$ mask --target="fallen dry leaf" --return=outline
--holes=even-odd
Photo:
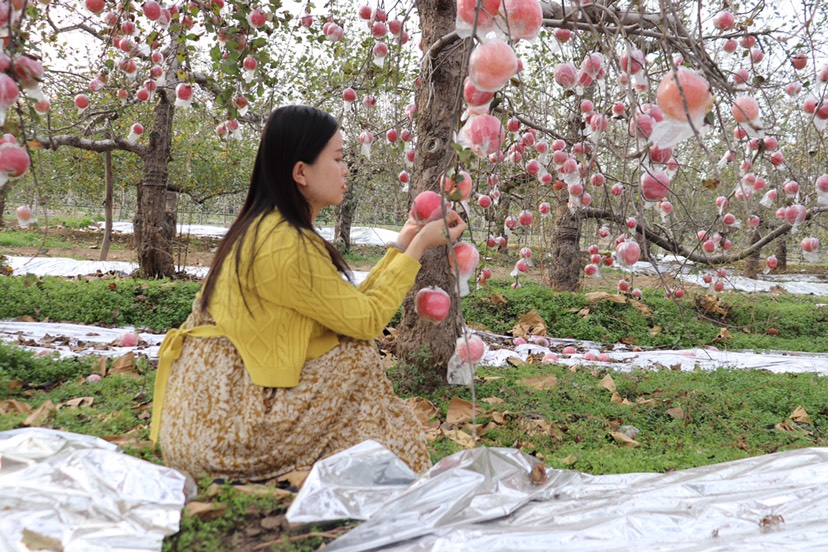
[[[600,385],[601,387],[611,392],[611,393],[616,391],[616,385],[613,379],[609,373],[601,380]]]
[[[732,336],[726,328],[721,328],[721,329],[718,335],[711,341],[716,342],[721,341],[728,340],[732,339]]]
[[[622,304],[627,302],[627,298],[625,296],[618,294],[611,294],[606,292],[598,291],[585,294],[585,297],[589,303],[592,303],[606,301]]]
[[[480,436],[484,435],[490,431],[494,429],[499,429],[500,427],[497,423],[493,422],[489,422],[489,423],[485,425],[481,431],[479,433]]]
[[[42,550],[52,552],[62,552],[64,549],[60,540],[34,531],[24,527],[20,543],[21,542],[27,550]]]
[[[223,503],[217,503],[193,501],[186,504],[184,510],[190,517],[194,517],[204,521],[208,521],[223,516],[227,509],[227,505]]]
[[[496,423],[496,424],[505,425],[507,421],[505,416],[504,413],[503,413],[496,411],[492,411],[491,413],[491,417],[492,421]]]
[[[577,460],[577,456],[573,455],[568,455],[568,456],[560,460],[561,463],[565,465],[570,465],[574,464]]]
[[[519,428],[522,433],[529,435],[533,435],[540,434],[548,436],[558,441],[563,440],[563,432],[558,424],[553,424],[542,418],[532,418],[522,417],[519,421]]]
[[[471,421],[473,417],[473,406],[471,402],[461,399],[457,397],[453,397],[450,402],[447,409],[446,422],[450,424],[456,424],[464,422]]]
[[[511,334],[515,337],[524,337],[532,335],[539,336],[546,336],[547,326],[535,308],[534,308],[523,316],[513,328],[512,327]]]
[[[637,447],[641,444],[622,432],[611,432],[610,434],[613,439],[619,444],[623,446],[632,447]]]
[[[724,308],[720,298],[709,295],[700,295],[695,298],[695,304],[707,314],[715,313],[724,316],[728,315],[728,309]]]
[[[681,420],[685,419],[685,413],[681,407],[672,408],[667,410],[666,413],[674,419]]]
[[[264,518],[260,521],[260,525],[263,529],[267,530],[282,529],[289,529],[289,524],[286,519],[284,515],[280,515],[276,516],[268,516]]]
[[[590,309],[589,307],[585,307],[581,309],[576,313],[580,316],[584,317],[588,317],[590,313]]]
[[[812,424],[812,420],[806,410],[799,404],[794,411],[790,416],[793,421],[799,423],[808,424]]]
[[[503,378],[499,376],[486,376],[488,377],[483,377],[483,379],[485,382],[498,380]]]
[[[495,292],[488,296],[483,296],[480,300],[484,302],[488,302],[494,304],[507,304],[508,300],[500,293]]]
[[[23,423],[24,426],[41,426],[49,417],[52,412],[56,411],[56,407],[51,400],[47,400],[30,414]]]
[[[655,336],[659,334],[662,330],[662,326],[654,326],[648,330],[648,332],[651,336]]]
[[[526,365],[526,362],[519,357],[517,356],[511,356],[507,358],[507,362],[512,365],[516,367],[518,367]]]
[[[118,374],[133,377],[141,377],[136,367],[135,358],[135,354],[132,352],[128,352],[115,360],[108,372],[110,374]]]
[[[430,428],[425,430],[425,435],[428,442],[433,442],[438,437],[443,434],[441,430],[438,426],[437,428]]]
[[[419,397],[413,397],[406,400],[406,402],[417,418],[424,427],[435,427],[439,426],[439,422],[432,422],[431,420],[438,415],[439,411],[435,405],[426,399]]]
[[[277,481],[282,482],[288,482],[292,486],[300,490],[302,486],[310,472],[305,470],[297,470],[288,473],[279,477]]]
[[[505,401],[497,397],[493,397],[488,397],[480,399],[480,402],[493,405],[501,404]]]
[[[610,402],[614,404],[627,405],[633,404],[627,399],[621,396],[617,391],[613,391],[610,400]]]
[[[800,431],[798,427],[793,426],[786,421],[786,422],[777,423],[774,427],[779,430],[787,432],[795,432]]]
[[[107,372],[107,358],[102,356],[98,359],[97,363],[97,368],[98,374],[102,376],[102,377],[106,376]]]
[[[5,414],[24,413],[28,413],[32,411],[31,407],[27,404],[13,399],[9,399],[0,401],[0,413]]]
[[[461,428],[465,431],[473,436],[481,436],[485,428],[484,424],[480,424],[474,425],[467,423]]]
[[[532,485],[539,486],[545,484],[548,480],[545,463],[541,461],[533,467],[529,474],[529,479]]]
[[[64,402],[57,405],[57,409],[66,408],[79,408],[90,407],[94,402],[94,397],[88,396],[83,397],[78,397]]]
[[[647,305],[639,301],[632,299],[628,300],[632,306],[643,316],[647,318],[651,318],[652,314]]]
[[[525,378],[518,380],[518,382],[529,386],[539,390],[546,390],[554,388],[557,386],[557,377],[553,374],[548,374],[550,375]]]
[[[460,430],[441,428],[441,431],[444,436],[454,442],[459,444],[465,448],[473,448],[475,444],[471,435]]]

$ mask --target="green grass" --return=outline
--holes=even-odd
[[[646,291],[642,301],[648,312],[639,309],[630,301],[619,303],[609,300],[590,302],[584,293],[559,293],[538,284],[528,283],[515,291],[504,281],[490,281],[487,286],[464,299],[463,308],[465,319],[499,334],[507,334],[522,316],[535,309],[547,325],[547,334],[552,337],[588,340],[611,344],[620,342],[645,347],[694,347],[714,344],[720,348],[828,352],[828,308],[817,306],[827,300],[808,296],[724,293],[717,298],[698,292],[691,292],[681,300],[668,299],[659,291]],[[723,327],[732,337],[724,340],[717,339]],[[778,335],[768,334],[769,329],[778,330]],[[710,310],[712,304],[717,310]]]
[[[99,222],[103,222],[105,220],[103,216],[99,215],[90,216],[79,218],[66,218],[58,217],[50,219],[50,223],[54,225],[60,225],[66,228],[77,229],[85,229]]]
[[[509,423],[481,435],[479,443],[486,446],[511,446],[515,443],[545,459],[548,465],[596,474],[635,472],[662,472],[699,466],[784,450],[828,444],[828,410],[823,399],[828,389],[828,379],[811,374],[778,374],[757,370],[750,371],[721,369],[711,372],[640,371],[621,373],[581,368],[573,371],[565,367],[535,364],[520,367],[488,368],[479,371],[478,376],[502,378],[479,382],[476,390],[478,398],[496,397],[506,402],[493,407],[487,406],[477,422],[485,424],[492,419],[491,411],[509,412]],[[640,432],[637,438],[640,447],[621,447],[609,434],[624,425],[636,426]],[[540,391],[519,382],[523,378],[550,374],[557,376],[556,388]],[[455,387],[444,390],[432,398],[444,414],[450,397],[471,398],[467,388]],[[619,394],[632,404],[613,404],[610,391],[601,387],[600,382],[607,373],[611,374]],[[801,405],[810,415],[813,424],[800,427],[788,418]],[[444,438],[432,444],[440,456],[460,449],[459,445]],[[545,420],[553,428],[551,432],[525,431],[527,421]],[[775,425],[787,421],[794,427],[794,431],[777,430]],[[684,412],[683,420],[674,418],[666,411],[677,408]]]
[[[376,264],[384,255],[386,251],[385,248],[380,246],[374,247],[361,246],[361,247],[352,249],[343,256],[348,263],[367,263]]]
[[[495,397],[503,402],[492,406],[481,401],[478,422],[488,427],[478,436],[480,446],[517,447],[544,460],[549,466],[599,474],[634,472],[665,472],[802,447],[828,446],[828,378],[807,374],[775,374],[760,370],[673,371],[668,369],[622,373],[584,367],[572,368],[540,364],[531,359],[526,365],[478,369],[477,398]],[[558,293],[531,283],[513,291],[506,282],[492,282],[464,299],[463,306],[466,321],[504,335],[529,311],[536,308],[548,326],[548,335],[658,347],[687,347],[714,344],[718,347],[828,351],[828,309],[818,306],[824,299],[800,296],[723,294],[716,298],[691,293],[681,301],[667,300],[660,291],[646,292],[643,300],[646,310],[627,302],[591,301],[582,293]],[[161,454],[148,443],[149,415],[155,372],[152,363],[139,359],[133,377],[109,375],[92,384],[85,377],[100,370],[96,360],[38,357],[12,346],[0,345],[0,403],[14,399],[35,410],[48,400],[57,405],[78,397],[92,397],[92,404],[81,408],[63,407],[40,423],[57,429],[119,439],[126,453],[161,463]],[[123,279],[70,281],[56,278],[0,278],[0,317],[30,316],[103,325],[128,324],[161,330],[179,325],[188,314],[199,283]],[[185,516],[179,533],[164,540],[164,551],[244,549],[253,542],[266,543],[274,550],[314,550],[351,526],[346,522],[310,527],[287,528],[280,525],[290,500],[278,495],[250,496],[230,486],[215,486],[202,480],[199,499],[226,509],[212,520]],[[443,423],[452,396],[471,400],[469,388],[451,385],[424,396],[440,409],[435,421]],[[433,461],[461,450],[461,445],[438,433],[429,444]],[[637,447],[622,446],[611,435],[623,425],[638,428]],[[0,416],[0,431],[19,427],[30,413],[10,413]],[[556,376],[556,386],[540,391],[521,381],[525,377]],[[610,373],[619,392],[615,402],[600,381]],[[811,417],[808,423],[793,422],[790,414],[801,405]],[[724,341],[716,340],[723,328],[733,337]],[[393,381],[398,374],[396,366],[389,371]],[[465,422],[457,428],[471,433]],[[768,327],[780,332],[769,336]]]
[[[807,374],[775,374],[760,370],[728,370],[681,372],[666,369],[621,373],[584,367],[572,368],[531,362],[517,367],[480,367],[475,387],[478,399],[494,397],[504,402],[494,405],[479,401],[480,413],[477,422],[488,427],[479,437],[478,446],[517,447],[544,460],[549,466],[595,474],[635,472],[666,472],[791,449],[828,445],[828,409],[823,398],[828,394],[828,378]],[[92,405],[81,408],[64,407],[54,412],[41,424],[57,429],[111,438],[120,436],[126,453],[154,462],[163,461],[147,440],[154,371],[149,363],[139,360],[134,377],[109,375],[94,383],[87,383],[86,376],[99,370],[94,359],[59,359],[36,356],[8,345],[0,345],[0,401],[15,400],[35,409],[48,400],[57,405],[77,397],[93,397]],[[252,496],[225,485],[218,487],[202,480],[198,500],[223,506],[225,512],[214,519],[184,518],[179,533],[165,540],[164,550],[231,550],[251,542],[268,542],[277,550],[314,550],[350,526],[346,521],[322,527],[264,528],[263,520],[281,520],[291,500],[280,495]],[[424,397],[438,406],[437,422],[445,422],[448,405],[453,397],[472,400],[469,388],[451,385]],[[461,450],[461,446],[444,436],[438,436],[429,444],[433,461]],[[622,426],[635,426],[639,431],[636,447],[622,446],[610,435]],[[525,377],[556,376],[556,386],[540,391],[522,382]],[[20,426],[29,413],[9,413],[0,417],[0,431]],[[600,383],[608,373],[613,378],[619,397],[629,403],[620,405]],[[790,416],[799,405],[808,411],[810,422],[796,423]],[[472,433],[466,422],[456,428]]]
[[[0,278],[0,318],[12,318],[31,315],[34,319],[104,325],[128,325],[160,331],[180,326],[190,313],[193,299],[200,286],[199,282],[187,281],[173,282],[168,280],[150,281],[131,279],[93,279],[71,280],[61,278],[28,276],[24,277]]]
[[[828,353],[828,307],[818,306],[828,300],[811,296],[726,293],[714,298],[701,292],[691,292],[682,300],[667,299],[658,291],[646,291],[642,303],[647,310],[639,309],[631,302],[618,303],[611,300],[589,301],[586,294],[558,292],[537,284],[527,283],[514,291],[506,281],[490,281],[488,286],[462,299],[465,320],[499,334],[507,334],[523,315],[535,308],[548,326],[547,334],[554,337],[597,341],[608,344],[622,342],[635,346],[683,348],[713,345],[723,349],[786,350]],[[199,283],[190,281],[147,281],[132,279],[94,279],[72,280],[50,277],[0,278],[0,318],[30,316],[36,319],[107,325],[130,325],[160,331],[179,326],[189,314]],[[724,327],[731,337],[724,340],[717,339]],[[392,324],[399,323],[399,312],[392,320]]]
[[[75,244],[60,238],[51,236],[47,233],[45,240],[43,231],[32,230],[2,229],[0,232],[0,247],[21,248],[42,247],[47,249],[56,248],[73,248]]]

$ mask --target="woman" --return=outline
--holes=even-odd
[[[161,348],[154,401],[151,438],[160,443],[167,465],[192,474],[238,481],[265,481],[295,470],[309,470],[314,462],[370,438],[381,442],[420,474],[431,466],[423,434],[415,417],[392,390],[372,339],[381,333],[413,284],[425,249],[458,240],[466,226],[456,213],[421,227],[407,221],[392,247],[358,287],[347,281],[348,265],[334,247],[314,232],[313,221],[323,208],[342,203],[348,169],[343,160],[343,139],[333,116],[308,106],[286,106],[273,112],[264,128],[245,204],[217,251],[210,271],[183,327],[169,332]]]

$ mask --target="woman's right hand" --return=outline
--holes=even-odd
[[[445,220],[442,218],[428,223],[417,233],[406,250],[406,254],[414,258],[419,261],[424,251],[431,247],[442,245],[451,244],[457,241],[461,237],[467,226],[466,222],[453,209],[447,213]]]

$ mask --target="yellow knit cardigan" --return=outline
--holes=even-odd
[[[356,287],[344,280],[333,264],[319,236],[305,232],[304,239],[275,211],[264,216],[256,239],[246,239],[243,245],[239,274],[242,286],[240,291],[234,251],[227,257],[219,275],[208,309],[217,325],[170,330],[161,346],[155,389],[150,439],[157,441],[167,380],[172,365],[180,355],[184,336],[201,337],[226,336],[235,345],[254,384],[266,387],[292,387],[298,384],[302,365],[307,360],[319,357],[337,345],[339,335],[365,340],[372,339],[379,335],[399,307],[406,293],[413,284],[421,263],[391,247],[360,285]],[[250,238],[257,221],[247,230]],[[252,272],[247,271],[252,258]]]

